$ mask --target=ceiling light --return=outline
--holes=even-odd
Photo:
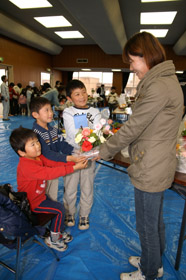
[[[91,69],[81,69],[81,71],[91,71]]]
[[[55,33],[59,36],[64,39],[69,39],[80,38],[84,38],[84,36],[78,31],[56,31]]]
[[[68,20],[67,21],[65,17],[61,16],[47,16],[45,17],[34,17],[34,19],[43,25],[48,28],[57,27],[63,27],[72,26],[70,22]]]
[[[177,1],[181,1],[179,0],[141,0],[141,3],[156,2],[168,2]]]
[[[173,21],[177,13],[176,11],[171,11],[173,12],[149,12],[141,13],[140,18],[140,24],[172,24]]]
[[[158,38],[162,38],[166,36],[168,31],[168,29],[141,29],[140,32],[145,32],[143,31],[151,33],[153,35]]]
[[[15,5],[21,9],[26,9],[39,8],[52,7],[52,5],[46,0],[34,0],[30,1],[26,0],[8,0],[11,2]]]
[[[111,69],[111,71],[116,72],[120,72],[122,70],[120,69]]]

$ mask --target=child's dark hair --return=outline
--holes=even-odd
[[[18,150],[25,152],[25,146],[26,144],[29,139],[37,138],[37,135],[33,130],[25,128],[21,126],[18,128],[13,130],[10,136],[9,141],[11,146],[15,152],[19,155],[18,152]]]
[[[60,95],[59,98],[59,102],[61,102],[63,100],[67,101],[67,99],[65,95]]]
[[[4,83],[5,78],[8,76],[4,75],[2,77],[1,75],[1,79]]]
[[[67,84],[66,89],[66,96],[71,97],[72,91],[78,88],[83,89],[81,88],[86,88],[84,84],[84,83],[79,80],[73,79],[75,80],[72,80]]]
[[[30,104],[30,110],[31,114],[34,112],[39,113],[39,110],[45,106],[46,104],[50,104],[51,105],[50,101],[46,98],[42,97],[36,97],[34,98],[33,98]]]

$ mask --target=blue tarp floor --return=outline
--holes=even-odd
[[[78,214],[77,214],[75,227],[68,229],[74,237],[66,252],[57,252],[61,260],[57,263],[55,262],[53,256],[45,249],[39,245],[30,241],[25,244],[21,251],[21,279],[25,280],[30,279],[44,280],[49,279],[62,280],[120,280],[120,272],[129,272],[134,270],[132,266],[127,262],[130,255],[140,255],[140,245],[138,235],[135,230],[134,191],[127,174],[109,168],[97,163],[94,190],[94,202],[90,216],[90,228],[86,231],[80,231],[77,226],[78,220]],[[163,257],[164,275],[162,279],[167,280],[171,280],[178,279],[182,280],[186,279],[186,240],[183,246],[181,262],[179,272],[174,269],[177,248],[184,204],[184,199],[171,190],[165,191],[164,208],[164,218],[166,229],[166,249]],[[17,188],[16,181],[16,169],[18,161],[18,157],[9,145],[9,136],[12,130],[22,125],[23,127],[32,128],[33,118],[20,115],[19,117],[11,117],[9,122],[4,122],[0,119],[0,153],[1,157],[0,168],[1,183],[11,183],[16,191]],[[15,261],[16,251],[7,249],[0,244],[0,260],[14,265]],[[0,265],[0,280],[9,280],[14,279],[14,275]],[[63,193],[63,179],[60,177],[59,186],[59,201],[62,201]]]

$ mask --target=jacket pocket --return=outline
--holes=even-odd
[[[144,175],[146,168],[144,162],[144,157],[145,153],[144,150],[139,151],[137,147],[138,146],[132,147],[132,149],[130,149],[131,163],[131,164],[128,168],[128,172],[130,176],[131,177],[138,178]]]

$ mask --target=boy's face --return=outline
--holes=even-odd
[[[71,98],[67,97],[69,100],[73,102],[76,107],[81,108],[86,108],[87,106],[88,95],[86,91],[86,88],[76,88],[78,89],[74,89],[71,94]]]
[[[36,120],[38,124],[42,127],[45,127],[47,123],[50,123],[52,121],[53,117],[53,112],[50,104],[47,104],[43,106],[39,111],[39,113],[35,112],[33,112],[33,116]]]
[[[37,159],[35,158],[41,155],[41,146],[39,140],[36,138],[31,138],[29,139],[28,140],[25,145],[25,152],[19,150],[18,152],[21,157],[24,157],[30,159]]]

